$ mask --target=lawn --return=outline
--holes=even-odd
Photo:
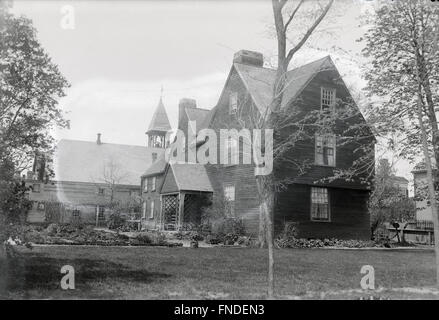
[[[4,261],[0,261],[0,277],[4,288],[0,294],[2,298],[71,299],[83,298],[100,299],[252,299],[265,298],[266,274],[267,259],[265,250],[261,249],[215,247],[211,248],[112,247],[51,246],[49,247],[19,248],[17,257],[10,262],[9,272],[5,271],[6,267]],[[276,294],[278,298],[356,298],[373,296],[383,298],[434,298],[439,297],[436,292],[424,293],[387,290],[366,293],[359,290],[361,277],[360,270],[363,265],[372,265],[375,269],[376,288],[430,287],[434,282],[434,250],[340,250],[318,249],[283,249],[275,251],[275,278]],[[60,270],[63,265],[72,265],[75,269],[76,290],[61,290],[60,283],[62,276]],[[326,293],[323,297],[320,292]]]

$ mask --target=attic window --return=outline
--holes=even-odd
[[[238,93],[236,92],[232,92],[229,97],[229,114],[236,114],[238,106]]]
[[[321,90],[321,110],[329,109],[332,110],[335,106],[336,93],[336,89],[326,88],[322,87]]]

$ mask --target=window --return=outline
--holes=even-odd
[[[72,216],[77,218],[78,217],[80,216],[80,211],[76,209],[72,211]]]
[[[315,140],[315,165],[335,166],[336,160],[336,137],[333,135],[322,136],[316,135]]]
[[[98,194],[100,195],[104,195],[105,191],[104,188],[98,188]]]
[[[45,209],[45,204],[42,202],[38,202],[37,205],[37,210],[40,211],[44,211]]]
[[[156,191],[156,177],[152,177],[152,186],[151,190],[154,191]]]
[[[336,95],[336,91],[335,89],[325,88],[322,87],[321,90],[321,109],[323,110],[328,109],[332,109],[335,107]]]
[[[230,217],[234,217],[235,213],[234,209],[235,199],[235,186],[233,185],[224,185],[224,196],[227,201],[227,205],[229,207],[225,209],[227,213]]]
[[[142,209],[142,215],[145,220],[146,216],[147,206],[147,201],[144,201],[142,205],[143,206]]]
[[[40,191],[40,184],[33,184],[32,189],[33,192],[39,193]]]
[[[97,209],[98,219],[103,219],[105,218],[104,214],[105,210],[105,207],[103,206],[97,206],[96,211]]]
[[[143,183],[144,185],[144,192],[148,192],[148,178],[145,178]]]
[[[328,188],[323,188],[311,187],[311,221],[330,221],[330,210],[329,203]]]
[[[226,141],[225,146],[227,153],[227,159],[223,159],[227,162],[223,164],[230,165],[234,165],[239,164],[238,141],[232,137],[228,137]]]
[[[154,200],[152,200],[150,204],[150,213],[149,218],[152,219],[154,218]]]
[[[152,162],[155,162],[157,159],[157,153],[152,153]]]
[[[234,114],[237,112],[238,104],[238,93],[236,92],[232,92],[229,97],[229,114]]]

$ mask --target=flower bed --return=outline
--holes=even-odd
[[[131,237],[121,233],[113,232],[107,232],[100,230],[96,230],[90,226],[78,226],[51,224],[45,228],[38,226],[27,225],[22,227],[20,231],[17,230],[17,236],[23,239],[25,243],[44,244],[73,245],[89,245],[112,246],[177,246],[177,244],[167,242],[161,233],[138,233]]]
[[[383,247],[390,247],[390,244],[383,242],[377,242],[370,240],[352,240],[328,239],[308,239],[289,237],[291,238],[280,238],[276,239],[275,243],[277,247],[282,248],[319,248],[326,247],[349,248],[360,248]]]

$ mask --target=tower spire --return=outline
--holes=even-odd
[[[167,143],[165,140],[167,131],[171,130],[171,126],[162,100],[163,94],[163,85],[161,88],[160,100],[154,112],[146,134],[148,135],[148,146],[152,147],[165,148]]]

